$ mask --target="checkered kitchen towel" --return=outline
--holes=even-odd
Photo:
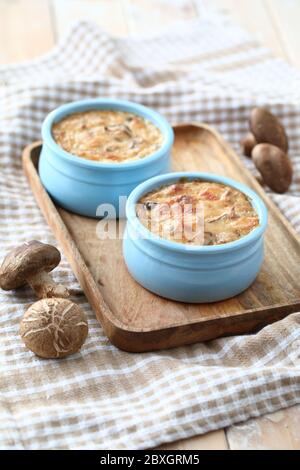
[[[17,327],[24,311],[35,299],[31,291],[25,288],[17,293],[1,292],[0,381],[0,444],[2,448],[19,449],[129,449],[148,448],[156,445],[216,429],[300,402],[300,313],[295,314],[252,335],[220,339],[203,344],[152,353],[130,354],[118,350],[109,343],[84,297],[77,299],[88,314],[90,330],[88,340],[80,353],[62,360],[41,360],[26,349],[20,339]],[[268,50],[258,46],[249,35],[219,15],[209,15],[154,39],[112,39],[95,26],[85,22],[77,24],[52,52],[37,60],[1,68],[0,122],[1,216],[0,223],[1,257],[12,247],[31,238],[56,243],[37,206],[22,172],[21,153],[24,146],[40,137],[41,122],[49,111],[65,102],[90,97],[116,97],[132,100],[157,109],[172,122],[203,121],[215,126],[238,150],[238,141],[246,131],[250,109],[255,105],[266,105],[281,118],[287,128],[290,140],[290,151],[295,171],[294,182],[288,195],[271,197],[300,232],[300,74],[282,60],[272,58]],[[56,271],[56,278],[66,283],[76,282],[65,259]]]

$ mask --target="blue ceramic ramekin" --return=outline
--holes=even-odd
[[[124,216],[125,208],[124,200],[137,185],[151,177],[169,172],[170,154],[174,138],[172,129],[168,122],[158,113],[146,107],[132,102],[112,99],[90,99],[70,103],[57,108],[48,115],[44,121],[42,127],[43,145],[39,162],[39,172],[42,183],[53,199],[61,206],[73,212],[91,217],[102,216],[108,212],[110,216],[115,216],[108,205],[115,209],[117,216]],[[52,125],[71,113],[86,111],[91,109],[103,109],[118,110],[133,113],[143,117],[154,123],[161,131],[164,137],[162,145],[158,151],[141,159],[122,163],[100,163],[75,156],[62,149],[54,140],[52,136]],[[119,196],[123,196],[123,207],[119,207]]]
[[[189,173],[172,173],[152,178],[138,186],[131,194],[126,205],[127,224],[123,244],[123,255],[129,271],[136,281],[149,290],[163,297],[174,300],[191,303],[198,303],[219,301],[235,296],[248,288],[255,279],[263,261],[263,247],[264,235],[267,225],[267,210],[263,202],[256,193],[245,186],[228,178],[212,174],[187,172]],[[180,177],[222,183],[244,192],[259,215],[260,225],[247,235],[233,242],[212,246],[191,246],[163,239],[151,233],[139,220],[136,214],[136,204],[143,195],[165,184],[175,183]]]

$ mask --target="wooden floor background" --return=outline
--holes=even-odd
[[[284,58],[291,63],[300,68],[300,0],[149,0],[0,0],[0,65],[33,58],[48,51],[73,22],[79,19],[88,19],[95,22],[106,31],[117,36],[122,36],[143,33],[143,35],[157,33],[178,20],[190,19],[201,14],[207,5],[214,5],[228,14],[237,22],[255,35],[258,40],[273,50],[276,55]],[[300,405],[221,430],[163,446],[162,449],[295,449],[300,450]]]

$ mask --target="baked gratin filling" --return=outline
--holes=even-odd
[[[259,225],[259,219],[257,214],[246,195],[236,189],[222,184],[197,180],[180,180],[176,183],[161,187],[143,196],[139,201],[136,207],[136,212],[141,223],[157,236],[180,243],[195,245],[219,245],[234,241],[246,235]]]
[[[163,140],[163,136],[160,130],[150,121],[132,113],[113,110],[90,110],[88,111],[75,113],[67,116],[53,125],[52,130],[53,137],[56,143],[66,151],[74,155],[90,160],[101,162],[120,163],[128,161],[140,159],[152,154],[161,147]]]

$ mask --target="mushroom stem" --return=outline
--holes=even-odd
[[[66,298],[70,296],[69,292],[67,288],[60,284],[56,284],[49,273],[45,271],[42,271],[30,277],[27,281],[32,288],[35,292],[38,298],[49,298],[53,297]]]

